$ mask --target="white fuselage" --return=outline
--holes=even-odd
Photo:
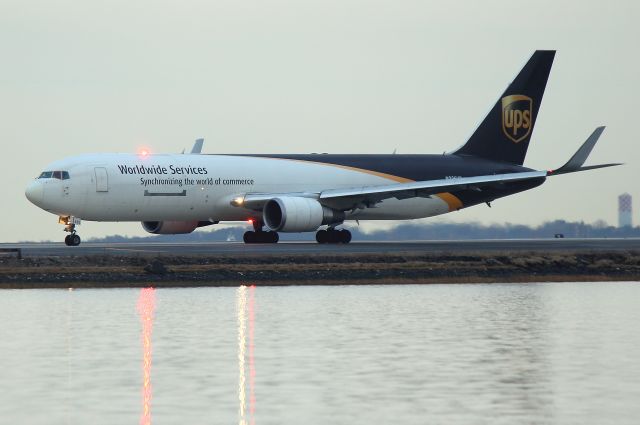
[[[128,154],[92,154],[72,157],[51,164],[45,169],[50,171],[63,170],[68,172],[69,179],[37,178],[27,189],[28,198],[43,209],[60,216],[71,216],[90,221],[191,221],[240,221],[257,217],[257,212],[230,204],[235,198],[251,193],[294,193],[317,194],[325,190],[392,184],[399,181],[396,177],[354,168],[307,161],[244,156],[178,154],[139,155]],[[387,199],[374,207],[347,212],[347,219],[369,219],[373,220],[422,218],[450,212],[450,205],[439,196],[428,198],[414,198],[403,200]]]

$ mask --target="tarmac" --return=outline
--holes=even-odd
[[[55,257],[100,255],[121,256],[178,255],[182,256],[199,255],[229,256],[290,255],[294,254],[307,255],[334,255],[342,253],[357,254],[416,253],[515,252],[623,251],[640,251],[640,238],[602,239],[590,239],[566,238],[562,239],[475,240],[440,241],[382,242],[353,242],[349,244],[320,244],[308,242],[282,242],[275,244],[245,244],[241,242],[173,243],[148,242],[142,243],[94,243],[86,242],[76,247],[69,247],[61,243],[30,243],[0,244],[0,250],[19,248],[23,257]],[[11,255],[9,252],[1,255]]]

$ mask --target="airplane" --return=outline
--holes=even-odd
[[[191,233],[197,228],[223,222],[251,221],[254,228],[243,235],[244,243],[277,243],[281,232],[316,232],[317,243],[350,243],[352,234],[346,229],[338,229],[346,221],[415,219],[434,216],[481,204],[491,205],[494,200],[537,187],[545,182],[547,177],[622,164],[617,163],[583,166],[605,127],[598,127],[566,164],[555,170],[537,171],[523,165],[555,54],[552,50],[537,50],[530,58],[465,144],[452,152],[435,155],[415,154],[202,154],[203,139],[198,139],[191,152],[179,154],[123,153],[88,154],[71,157],[49,164],[39,176],[27,186],[25,194],[31,203],[56,215],[67,233],[65,244],[76,247],[81,241],[76,229],[82,221],[137,221],[151,234],[176,234]]]

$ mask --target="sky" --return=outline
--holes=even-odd
[[[205,137],[204,153],[392,153],[441,153],[462,145],[535,49],[554,49],[558,51],[524,165],[545,170],[562,165],[598,125],[608,126],[588,163],[625,162],[626,166],[550,178],[542,187],[494,202],[492,208],[478,206],[427,221],[537,224],[554,219],[617,222],[617,196],[626,191],[634,196],[634,224],[640,223],[638,107],[640,66],[640,1],[624,0],[614,2],[541,0],[536,2],[493,0],[478,1],[282,0],[125,0],[0,0],[0,137],[2,148],[0,179],[6,216],[0,224],[1,241],[62,240],[64,235],[56,217],[27,202],[23,189],[48,163],[74,154],[96,152],[134,152],[143,144],[156,152],[180,152],[199,137]],[[144,235],[139,223],[83,223],[79,230],[84,239],[116,234]],[[368,230],[390,225],[376,222],[366,225]]]

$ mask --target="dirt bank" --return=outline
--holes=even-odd
[[[565,281],[604,281],[625,280],[640,281],[640,252],[595,252],[547,253],[543,252],[507,253],[423,254],[416,252],[385,254],[294,255],[230,256],[115,256],[35,257],[19,259],[8,256],[0,256],[0,288],[63,288],[74,287],[207,286],[236,286],[242,284],[273,285],[376,284],[411,283],[439,283]]]

